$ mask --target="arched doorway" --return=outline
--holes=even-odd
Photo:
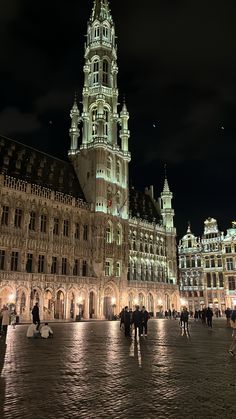
[[[141,292],[139,295],[139,305],[141,309],[143,306],[145,306],[145,301],[144,296]]]
[[[46,290],[44,298],[44,307],[45,319],[53,319],[54,317],[53,303],[52,294],[50,290]]]
[[[105,318],[109,320],[112,320],[114,314],[115,304],[115,300],[112,289],[110,288],[105,289],[104,298],[103,313]]]
[[[165,309],[168,310],[170,309],[170,298],[168,294],[165,294]]]
[[[152,314],[150,315],[154,316],[154,298],[152,294],[150,292],[148,295],[148,311]]]
[[[91,319],[95,317],[95,295],[93,291],[91,291],[89,295],[89,318]]]
[[[60,290],[59,290],[56,295],[55,313],[55,319],[63,320],[64,318],[64,295],[62,291]]]
[[[74,319],[75,317],[75,297],[73,292],[72,291],[69,297],[69,303],[70,315],[70,319]]]

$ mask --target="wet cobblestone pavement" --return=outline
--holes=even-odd
[[[92,322],[61,324],[52,324],[55,338],[48,340],[34,339],[30,340],[25,337],[27,325],[20,325],[15,330],[9,329],[4,363],[4,346],[2,338],[0,344],[2,374],[0,384],[0,418],[9,419],[39,419],[102,418],[121,419],[141,417],[145,419],[158,418],[236,418],[236,359],[229,356],[227,351],[231,338],[231,330],[226,328],[224,320],[215,321],[213,331],[193,321],[190,325],[190,336],[183,335],[177,320],[150,320],[149,325],[149,334],[147,338],[142,337],[137,341],[125,337],[119,329],[119,322]]]

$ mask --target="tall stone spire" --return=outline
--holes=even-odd
[[[94,4],[92,14],[90,21],[92,22],[96,20],[102,21],[103,20],[112,20],[112,17],[110,11],[109,4],[108,0],[94,0]]]
[[[165,177],[163,191],[161,194],[161,212],[163,219],[163,223],[166,228],[170,229],[174,227],[173,217],[174,219],[174,211],[172,207],[172,201],[173,195],[171,191],[170,190],[167,178],[166,169],[166,164],[165,166]]]
[[[84,74],[84,84],[82,94],[82,112],[80,117],[75,106],[72,110],[72,126],[70,131],[71,139],[71,149],[69,155],[73,163],[83,189],[87,202],[91,203],[96,212],[102,212],[128,219],[129,214],[128,207],[128,164],[131,158],[129,150],[129,141],[130,133],[128,127],[129,114],[125,103],[119,113],[117,77],[118,69],[115,29],[110,10],[108,0],[94,0],[91,17],[88,22],[84,56],[85,60],[83,68]],[[78,144],[78,132],[76,126],[81,121],[81,144]]]
[[[71,145],[70,149],[69,154],[72,153],[72,154],[76,151],[78,147],[79,131],[78,125],[80,122],[81,121],[80,114],[77,103],[77,95],[75,94],[74,102],[70,113],[71,121],[70,135],[71,141]]]

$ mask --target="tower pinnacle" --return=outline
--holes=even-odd
[[[112,21],[112,17],[110,11],[109,4],[108,0],[94,0],[94,2],[92,14],[91,19],[90,19],[92,22],[96,20],[96,19],[100,21],[104,20],[108,20]]]

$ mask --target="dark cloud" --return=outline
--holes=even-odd
[[[29,113],[22,113],[19,109],[7,107],[0,114],[0,134],[7,136],[18,134],[25,134],[35,132],[41,128],[41,124],[36,115]]]

